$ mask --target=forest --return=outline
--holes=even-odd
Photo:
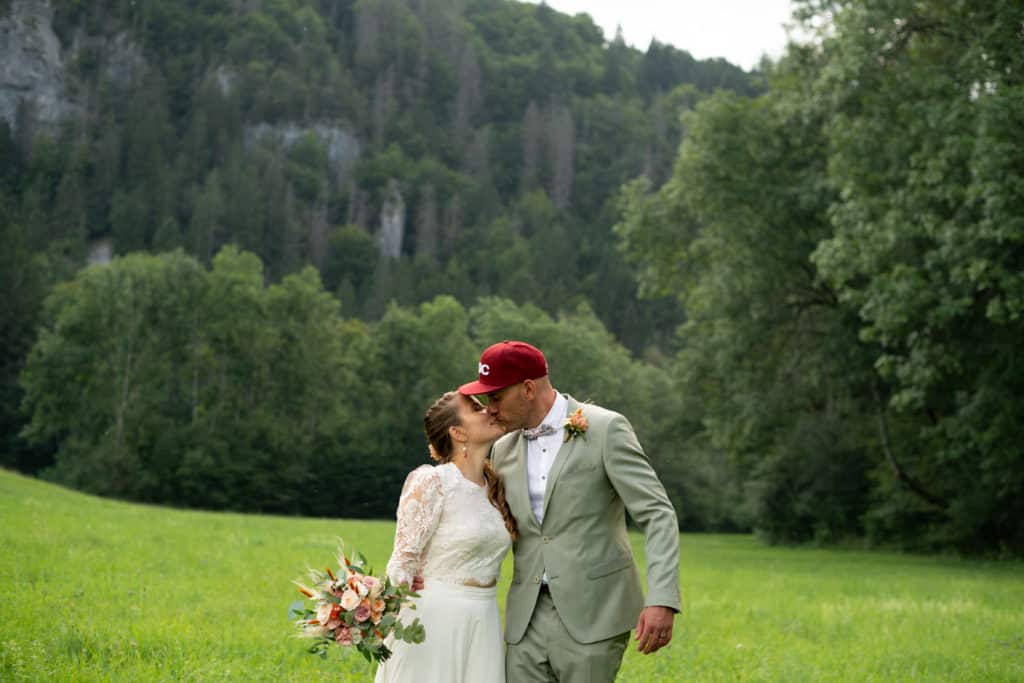
[[[0,22],[27,31],[51,31],[61,52],[65,115],[55,123],[28,97],[0,127],[0,278],[7,293],[0,317],[0,464],[101,495],[176,506],[338,517],[391,517],[405,473],[427,460],[421,413],[437,394],[473,377],[479,351],[496,340],[519,337],[545,349],[557,388],[629,416],[689,531],[751,531],[774,543],[857,543],[914,550],[1013,555],[1024,553],[1024,368],[1019,357],[1024,335],[1024,6],[1014,2],[799,0],[794,17],[805,37],[753,72],[653,41],[644,52],[603,34],[589,17],[507,0],[8,1],[0,3]],[[102,245],[114,252],[110,262],[86,265]],[[46,21],[18,20],[33,4]]]

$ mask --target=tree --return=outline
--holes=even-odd
[[[17,382],[27,354],[32,345],[42,303],[52,277],[53,265],[45,255],[33,253],[23,225],[12,212],[8,195],[0,189],[0,239],[5,247],[0,254],[0,285],[6,293],[4,305],[0,310],[0,435],[0,464],[31,472],[37,471],[49,463],[49,443],[42,442],[42,447],[31,448],[18,436],[24,425],[25,418],[20,409],[24,392]]]
[[[196,311],[204,279],[199,265],[179,252],[158,257],[135,255],[83,271],[73,281],[58,286],[47,300],[46,323],[27,360],[21,379],[26,408],[32,417],[25,434],[31,442],[55,442],[58,446],[57,463],[52,476],[60,481],[98,493],[149,500],[161,499],[157,491],[169,481],[148,464],[147,442],[163,431],[178,409],[174,401],[175,367],[183,362],[182,354],[189,348],[189,327],[166,324]]]
[[[1018,552],[1022,546],[1019,503],[1024,474],[1013,455],[1022,435],[1019,394],[1022,380],[1011,341],[1021,336],[1021,173],[1009,152],[1024,129],[1019,115],[1021,51],[1012,49],[1022,10],[1009,4],[988,8],[932,2],[830,3],[805,2],[804,17],[826,22],[821,46],[791,46],[785,59],[768,73],[771,92],[752,101],[721,93],[700,104],[684,121],[687,132],[672,179],[653,196],[645,180],[626,187],[620,233],[649,293],[680,292],[687,319],[680,333],[679,380],[699,398],[693,406],[711,443],[733,459],[755,525],[777,540],[825,539],[865,531],[875,540],[975,550]]]
[[[348,510],[359,517],[393,509],[406,474],[415,467],[429,462],[423,428],[423,413],[438,396],[464,382],[475,352],[467,334],[467,313],[453,297],[443,296],[412,309],[390,306],[372,332],[371,346],[361,360],[359,374],[362,391],[350,398],[364,419],[360,432],[369,438],[360,440],[368,446],[362,452],[352,453],[352,466],[361,473],[360,481],[369,482]]]
[[[11,252],[2,260],[5,280],[15,290],[4,325],[14,338],[5,372],[10,384],[21,369],[43,316],[41,302],[52,282],[77,277],[88,239],[111,240],[119,256],[184,249],[195,256],[202,302],[187,306],[172,293],[165,304],[127,295],[145,313],[138,323],[114,310],[112,319],[164,333],[178,345],[172,350],[143,335],[147,380],[173,397],[162,404],[146,385],[143,399],[123,405],[118,448],[89,431],[40,436],[28,461],[37,468],[58,445],[62,454],[51,475],[68,482],[103,476],[107,463],[119,479],[104,492],[182,504],[295,510],[270,477],[298,486],[300,462],[284,444],[291,439],[323,454],[335,466],[352,465],[374,436],[331,428],[312,436],[296,415],[275,416],[267,396],[286,402],[267,370],[308,378],[300,360],[270,351],[283,340],[305,349],[290,319],[269,303],[287,281],[289,303],[299,309],[316,288],[303,269],[312,262],[346,314],[364,318],[340,323],[341,361],[309,356],[331,369],[358,370],[392,301],[417,318],[420,304],[446,292],[465,308],[482,295],[498,295],[556,316],[588,308],[626,346],[662,363],[678,318],[673,299],[638,303],[633,270],[613,247],[613,195],[623,180],[649,169],[656,184],[666,178],[682,132],[676,113],[692,102],[678,92],[679,78],[722,86],[722,65],[694,61],[685,72],[672,52],[655,91],[641,79],[643,55],[620,41],[609,47],[592,19],[529,4],[501,2],[366,0],[322,1],[266,0],[222,3],[65,3],[56,9],[55,28],[64,44],[81,47],[67,66],[67,81],[83,108],[68,110],[68,124],[50,136],[27,101],[18,114],[16,130],[0,133],[0,191]],[[378,259],[366,230],[375,228],[392,178],[401,185],[413,233],[390,261]],[[74,285],[91,296],[117,298],[122,286],[163,293],[174,267],[130,259],[113,267],[118,285]],[[320,424],[347,422],[350,418],[294,398]],[[112,327],[95,329],[97,347],[117,358],[112,340],[122,334]],[[86,377],[99,362],[85,351],[75,358]],[[15,387],[3,401],[13,417],[23,389]],[[96,423],[117,424],[111,407]],[[658,433],[677,434],[679,426],[663,422]],[[692,525],[710,508],[693,507]],[[897,442],[902,424],[891,424]]]
[[[1024,384],[1014,341],[1024,337],[1024,289],[1021,272],[1024,239],[1022,169],[1013,159],[1024,130],[1020,104],[1024,96],[1023,61],[1016,29],[1024,18],[1024,8],[1014,2],[991,5],[891,2],[866,6],[843,2],[834,22],[835,39],[827,43],[828,65],[815,81],[815,94],[830,105],[831,119],[828,126],[831,180],[843,198],[832,210],[835,235],[819,246],[813,259],[844,303],[861,318],[861,336],[881,347],[875,362],[885,383],[879,393],[880,411],[891,410],[918,423],[920,487],[936,505],[948,509],[950,519],[936,538],[966,547],[1024,548],[1024,532],[1016,521],[1023,515],[1024,471],[1016,464],[1024,417],[1018,399]],[[888,446],[898,454],[914,447],[894,439]]]
[[[189,227],[189,246],[191,252],[204,261],[209,262],[224,239],[223,232],[223,219],[225,212],[225,199],[222,188],[220,171],[214,170],[206,177],[202,190],[196,193],[196,202],[193,209],[191,223]],[[128,214],[128,218],[119,221],[144,220],[137,212]],[[127,197],[122,201],[129,206],[136,206],[130,203],[135,197]],[[115,208],[120,204],[115,200]]]
[[[459,61],[457,81],[458,86],[454,108],[454,124],[453,129],[454,139],[457,144],[466,141],[470,130],[484,97],[482,82],[481,70],[472,44],[466,43]]]
[[[422,255],[432,260],[436,259],[439,250],[438,219],[438,207],[433,186],[428,184],[422,188],[417,206],[415,226],[416,236],[416,255]]]
[[[376,247],[372,236],[358,225],[346,225],[331,232],[328,239],[328,249],[324,275],[325,284],[329,290],[336,290],[344,281],[348,281],[357,293],[364,293],[372,276],[377,255]]]
[[[572,194],[574,174],[575,128],[570,110],[566,107],[556,106],[550,109],[549,134],[549,148],[551,156],[551,195],[555,208],[564,209],[569,207]]]
[[[621,25],[616,25],[616,31],[613,39],[605,51],[603,82],[603,91],[609,94],[629,92],[633,89],[633,82],[635,71],[633,51],[626,45]]]
[[[532,189],[539,180],[540,166],[539,148],[542,136],[542,123],[539,109],[535,103],[531,101],[525,112],[522,127],[520,188],[521,193]]]
[[[25,434],[32,442],[57,442],[57,461],[49,477],[98,493],[147,501],[249,510],[327,513],[327,508],[305,500],[300,491],[315,483],[312,465],[332,463],[340,433],[350,429],[348,411],[342,397],[352,391],[354,376],[342,342],[344,335],[337,300],[324,291],[312,267],[267,288],[259,258],[228,247],[217,254],[209,272],[181,251],[157,256],[134,254],[84,271],[71,282],[58,286],[47,301],[47,320],[22,374],[25,404],[32,417]]]
[[[867,506],[868,472],[875,462],[862,443],[815,437],[819,433],[862,432],[864,417],[856,399],[858,383],[870,377],[870,365],[832,291],[820,281],[808,258],[819,241],[831,233],[825,214],[831,197],[821,184],[825,161],[819,116],[811,107],[793,107],[781,92],[752,101],[723,92],[701,103],[685,121],[689,134],[682,146],[673,177],[654,198],[645,195],[646,179],[635,184],[625,192],[624,221],[617,227],[631,256],[643,263],[643,282],[648,292],[677,291],[684,304],[687,320],[680,330],[679,381],[690,393],[683,405],[705,422],[710,446],[728,454],[746,487],[753,524],[773,540],[823,540],[862,531],[857,522]],[[811,483],[829,486],[828,482],[847,482],[853,493],[828,501],[836,507],[809,504],[816,497]],[[797,72],[788,85],[798,87]]]

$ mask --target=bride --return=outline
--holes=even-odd
[[[501,564],[516,535],[516,527],[505,499],[504,486],[487,459],[491,444],[505,433],[475,398],[447,391],[426,412],[424,424],[432,458],[441,464],[435,466],[423,465],[409,474],[399,500],[394,548],[386,569],[391,581],[413,585],[414,577],[422,577],[423,586],[414,612],[402,611],[402,622],[409,623],[417,616],[426,629],[426,640],[421,645],[388,640],[394,655],[378,667],[375,683],[435,682],[440,683],[504,683],[504,652],[496,593]]]

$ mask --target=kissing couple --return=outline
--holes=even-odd
[[[428,635],[423,645],[389,642],[394,655],[378,667],[375,683],[530,683],[534,682],[597,683],[614,681],[633,629],[640,653],[651,654],[669,644],[680,604],[678,572],[678,530],[676,513],[626,417],[559,392],[552,386],[544,353],[523,341],[504,341],[488,347],[480,357],[477,379],[439,397],[427,411],[423,422],[431,456],[439,464],[421,466],[409,474],[398,502],[395,542],[386,570],[392,581],[417,588],[416,612]],[[647,591],[645,600],[627,532],[626,511],[645,536]],[[515,565],[507,599],[504,640],[497,602],[497,586],[501,565],[511,546]]]

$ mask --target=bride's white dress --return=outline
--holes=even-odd
[[[402,609],[401,620],[407,624],[418,616],[427,634],[422,644],[410,644],[389,638],[387,642],[394,655],[378,667],[375,683],[504,683],[504,649],[495,587],[483,588],[468,584],[486,585],[499,579],[501,563],[511,545],[511,538],[497,509],[488,501],[486,489],[467,480],[453,463],[435,466],[424,465],[408,475],[399,501],[394,549],[386,570],[392,581],[411,584],[414,575],[423,577],[424,585],[414,610]]]

